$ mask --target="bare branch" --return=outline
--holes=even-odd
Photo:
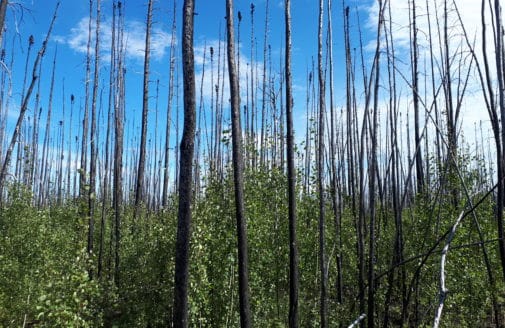
[[[462,211],[458,217],[456,221],[452,227],[447,239],[446,243],[443,249],[442,248],[442,253],[440,265],[441,266],[440,271],[440,295],[438,308],[437,308],[433,326],[434,328],[438,328],[440,323],[442,313],[444,305],[444,302],[446,298],[448,291],[445,284],[445,267],[448,250],[451,243],[455,235],[457,228],[464,216],[465,212],[466,211]]]

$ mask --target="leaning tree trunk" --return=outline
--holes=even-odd
[[[190,239],[192,184],[192,165],[193,161],[196,118],[196,106],[193,39],[194,11],[194,0],[185,0],[183,7],[182,53],[183,63],[184,112],[184,123],[182,140],[180,146],[179,193],[178,224],[177,229],[176,252],[175,257],[174,302],[173,323],[175,328],[188,327],[188,309],[189,243]]]
[[[240,311],[241,327],[251,327],[251,318],[249,300],[248,273],[248,262],[247,241],[246,222],[244,206],[243,152],[242,151],[242,135],[240,121],[240,103],[239,84],[235,59],[235,49],[233,15],[233,0],[226,0],[226,7],[227,31],[227,50],[231,104],[232,136],[232,148],[235,194],[235,203],[237,227],[238,247],[238,269],[239,289]]]
[[[28,104],[36,82],[38,78],[37,71],[41,60],[45,53],[47,44],[51,34],[54,23],[56,19],[57,12],[60,2],[57,2],[55,10],[45,39],[38,53],[33,66],[32,75],[32,79],[25,96],[23,100],[19,115],[17,120],[11,140],[7,149],[0,173],[0,203],[3,201],[1,196],[4,188],[5,182],[6,177],[12,155],[21,127],[25,114],[28,108]]]

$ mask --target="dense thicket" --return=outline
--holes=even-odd
[[[0,100],[0,326],[81,327],[285,327],[395,326],[502,327],[505,320],[505,244],[503,240],[505,109],[505,62],[503,26],[500,1],[481,1],[480,40],[474,39],[460,14],[459,1],[408,0],[402,26],[396,1],[378,0],[373,10],[375,19],[363,34],[360,18],[364,12],[352,8],[353,4],[320,0],[314,15],[320,14],[312,53],[307,54],[306,80],[302,92],[292,72],[300,62],[297,44],[292,44],[291,3],[284,1],[284,47],[270,42],[270,3],[247,4],[248,16],[233,10],[233,0],[221,5],[227,24],[218,41],[201,46],[194,43],[195,2],[187,0],[166,18],[157,10],[156,1],[146,0],[147,6],[141,120],[128,110],[126,90],[128,57],[124,2],[90,1],[82,93],[63,94],[61,102],[52,99],[61,77],[56,77],[57,52],[46,77],[44,55],[53,45],[50,41],[56,12],[44,42],[29,39],[22,90],[12,90],[12,70],[18,35],[7,29],[1,35]],[[154,98],[150,70],[150,53],[155,26],[160,19],[172,27],[166,87],[157,82]],[[263,58],[258,58],[258,26],[254,25],[261,5],[264,9]],[[469,130],[465,115],[479,106],[487,116]],[[100,43],[102,23],[112,22],[110,44]],[[158,102],[164,86],[167,94],[167,113],[158,113]],[[146,117],[153,109],[157,117],[166,117],[163,129]],[[78,113],[73,107],[78,96],[85,106]],[[243,24],[250,29],[250,38],[240,38]],[[7,1],[0,1],[0,24],[4,24],[2,11]],[[182,29],[177,25],[178,10],[183,12]],[[69,121],[57,119],[70,109]],[[51,86],[47,96],[43,91],[43,82]],[[295,130],[302,117],[304,131]],[[17,113],[11,103],[20,100]],[[31,58],[32,46],[40,51]],[[334,80],[337,68],[343,77]],[[15,115],[16,125],[7,119]]]

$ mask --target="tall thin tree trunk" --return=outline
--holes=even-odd
[[[176,109],[177,107],[175,123],[176,140],[176,144],[174,148],[174,156],[176,165],[175,166],[175,178],[174,191],[179,191],[180,159],[180,147],[178,143],[180,132],[179,115],[180,97],[179,95],[180,85],[179,70],[176,70],[176,93],[175,91],[176,99]]]
[[[214,154],[213,154],[215,170],[218,172],[218,176],[220,176],[220,165],[221,153],[220,155],[221,147],[221,127],[222,119],[220,106],[219,99],[219,94],[221,82],[221,27],[219,34],[218,55],[218,61],[217,74],[217,82],[215,85],[215,113],[216,111],[214,129],[215,127],[214,150]]]
[[[96,130],[97,118],[97,113],[96,109],[97,105],[99,71],[99,45],[100,39],[99,35],[100,31],[100,0],[97,0],[96,16],[95,37],[94,72],[91,109],[91,120],[90,143],[91,150],[90,165],[90,178],[88,200],[88,239],[87,250],[90,257],[93,253],[94,235],[94,218],[96,191],[96,178],[97,150]],[[93,269],[92,266],[89,270],[90,278],[93,278]]]
[[[24,116],[28,108],[28,104],[36,82],[38,77],[37,73],[39,66],[41,60],[45,53],[47,44],[49,40],[56,18],[57,12],[60,2],[57,2],[51,22],[45,39],[38,53],[33,66],[32,75],[32,79],[25,96],[21,106],[20,111],[14,130],[11,140],[7,149],[3,164],[0,173],[0,204],[2,201],[1,193],[2,193],[4,189],[5,181],[10,162],[11,157],[14,149],[17,138],[20,131]]]
[[[325,239],[324,235],[325,227],[325,206],[324,183],[324,151],[325,147],[324,142],[325,92],[325,80],[323,72],[323,26],[324,0],[319,0],[319,17],[318,40],[318,70],[319,92],[319,107],[318,130],[317,182],[318,186],[319,204],[319,258],[320,280],[320,327],[324,328],[327,327],[327,284],[325,244]]]
[[[375,231],[376,221],[376,185],[377,169],[378,165],[377,160],[378,134],[379,130],[378,123],[378,111],[380,71],[380,57],[381,35],[381,27],[384,20],[384,9],[382,0],[378,0],[379,6],[379,16],[377,26],[377,33],[375,57],[373,66],[374,86],[373,94],[374,94],[372,118],[370,129],[371,142],[369,170],[369,203],[368,205],[370,213],[369,228],[369,244],[368,291],[368,312],[367,316],[368,322],[368,328],[373,328],[375,323],[375,273],[376,251],[376,235]],[[369,102],[370,93],[367,97],[367,105]]]
[[[255,6],[252,2],[250,5],[251,28],[250,53],[250,106],[249,111],[251,116],[250,119],[250,135],[249,139],[251,142],[250,148],[252,152],[251,157],[251,164],[253,169],[256,169],[257,154],[256,156],[257,145],[255,127],[256,114],[255,101],[255,96],[254,73],[254,46],[255,42],[254,33],[254,16]]]
[[[391,264],[394,267],[403,261],[403,241],[402,208],[399,197],[400,188],[399,187],[399,164],[398,141],[398,110],[397,105],[395,49],[394,45],[391,9],[391,3],[388,1],[388,15],[389,21],[388,28],[384,27],[385,35],[385,39],[388,56],[387,69],[388,67],[389,89],[389,115],[391,151],[391,191],[392,205],[395,222],[395,237]],[[392,270],[388,275],[388,289],[386,293],[383,327],[388,327],[390,323],[390,315],[389,310],[391,306],[391,300],[394,287],[394,280],[395,270]],[[400,285],[402,301],[402,326],[405,319],[408,315],[408,310],[405,306],[405,267],[400,267]]]
[[[40,130],[40,120],[42,112],[42,107],[39,107],[40,103],[40,91],[41,71],[42,65],[40,65],[39,68],[36,97],[35,95],[33,128],[32,139],[32,148],[30,174],[29,182],[30,188],[34,194],[34,203],[36,205],[38,180],[40,165],[38,165],[39,130]],[[2,142],[3,138],[0,138],[0,142]],[[0,129],[3,130],[3,127]]]
[[[64,195],[63,192],[63,170],[64,150],[65,128],[65,120],[60,120],[59,124],[61,128],[61,134],[59,154],[58,174],[57,185],[57,203],[60,207],[62,204]],[[65,118],[65,84],[63,78],[62,85],[62,117]]]
[[[70,115],[69,122],[70,124],[68,126],[69,132],[67,148],[68,155],[67,156],[67,184],[66,188],[67,196],[69,199],[72,195],[71,190],[71,180],[72,162],[72,138],[73,120],[74,104],[75,98],[73,94],[71,94],[70,99],[71,100],[70,105]]]
[[[47,178],[49,178],[48,171],[48,167],[49,163],[48,158],[49,154],[50,130],[52,113],[54,84],[56,64],[56,50],[55,52],[53,62],[49,94],[48,108],[44,137],[42,155],[42,159],[39,184],[39,200],[38,202],[39,206],[45,205],[45,197],[49,196],[49,190],[45,189],[48,184]]]
[[[170,173],[170,161],[169,163],[170,155],[170,134],[172,122],[172,108],[174,85],[175,57],[176,31],[176,0],[174,0],[173,13],[172,30],[170,48],[170,61],[169,84],[166,124],[165,138],[164,161],[163,183],[162,200],[162,207],[165,208],[168,204],[168,188]]]
[[[28,49],[26,57],[24,72],[23,83],[21,93],[21,101],[23,101],[26,84],[27,75],[28,71],[28,65],[32,48],[34,41],[33,35],[30,35],[28,42]],[[17,156],[15,172],[15,177],[19,180],[17,181],[21,181],[22,164],[22,160],[24,148],[20,139],[17,142]],[[20,134],[18,138],[21,138],[21,134]]]
[[[0,0],[0,44],[2,44],[2,40],[4,28],[5,19],[7,8],[8,2],[10,1],[6,0]]]
[[[118,50],[117,61],[117,84],[114,97],[115,142],[114,147],[114,162],[113,195],[114,221],[114,284],[119,287],[120,271],[120,260],[119,251],[121,243],[121,225],[122,213],[123,191],[123,149],[124,127],[124,105],[123,98],[124,94],[125,78],[123,63],[124,58],[123,43],[123,29],[124,27],[122,3],[118,1],[117,6],[117,14],[118,24],[113,24],[112,35],[118,35],[117,44],[112,43],[110,47],[114,47]],[[113,23],[116,16],[115,14],[116,3],[114,3]],[[113,36],[112,41],[115,41]]]
[[[309,190],[310,169],[311,147],[310,137],[311,121],[311,113],[310,108],[311,94],[310,89],[311,91],[312,77],[313,73],[307,67],[307,73],[306,96],[305,108],[306,120],[305,141],[304,164],[304,179],[303,186],[304,194],[308,194]]]
[[[412,0],[412,15],[411,19],[412,23],[411,30],[411,51],[412,83],[412,87],[414,111],[414,132],[416,152],[415,153],[416,177],[416,185],[418,193],[423,191],[424,187],[424,176],[422,155],[421,146],[420,128],[419,105],[419,90],[418,83],[419,85],[418,58],[418,33],[416,21],[417,17],[416,12],[416,1]]]
[[[458,192],[455,186],[451,185],[451,176],[453,176],[455,172],[455,166],[457,162],[457,136],[456,132],[457,124],[456,118],[454,110],[452,85],[451,70],[451,56],[449,52],[450,43],[449,30],[449,12],[447,0],[444,0],[444,17],[443,36],[444,42],[443,63],[444,73],[443,80],[445,99],[445,107],[447,130],[447,136],[448,142],[447,151],[448,155],[447,162],[447,170],[445,182],[448,187],[448,191],[451,193],[453,206],[456,206],[458,201]]]
[[[87,51],[86,60],[85,83],[85,101],[83,122],[82,123],[83,127],[81,143],[81,160],[79,174],[80,174],[79,185],[79,195],[82,199],[86,194],[86,180],[88,145],[89,114],[89,89],[91,69],[91,51],[92,29],[92,16],[93,0],[89,0],[89,15],[88,32]]]
[[[267,83],[267,73],[266,69],[267,65],[268,34],[268,30],[269,16],[268,14],[269,10],[269,0],[266,0],[265,18],[264,35],[263,60],[263,70],[262,93],[262,110],[261,114],[262,116],[261,120],[260,149],[260,162],[263,167],[266,163],[266,132],[266,109],[267,103],[266,99]]]
[[[178,219],[175,260],[174,299],[174,305],[173,322],[175,328],[188,327],[188,299],[189,249],[191,218],[192,186],[192,165],[193,161],[196,118],[196,101],[193,42],[194,24],[194,0],[185,0],[183,7],[182,54],[183,62],[184,106],[184,120],[183,135],[180,147],[179,199]]]
[[[337,153],[336,144],[336,129],[335,124],[336,120],[335,116],[334,91],[333,62],[333,38],[332,15],[332,4],[331,0],[327,0],[328,16],[328,40],[329,64],[330,86],[330,128],[329,135],[331,155],[330,156],[331,178],[330,177],[332,203],[336,237],[337,241],[337,253],[336,257],[337,271],[336,289],[337,293],[337,300],[340,304],[342,301],[342,253],[341,249],[342,245],[340,227],[340,220],[338,208],[337,192],[337,172],[336,157]]]
[[[113,122],[115,96],[117,83],[115,76],[117,67],[115,59],[116,55],[116,49],[115,45],[116,39],[116,4],[114,1],[113,5],[110,55],[109,64],[111,68],[109,75],[109,88],[108,103],[107,128],[105,142],[105,172],[103,182],[103,188],[100,229],[98,262],[97,273],[98,278],[101,278],[103,269],[105,226],[105,222],[108,208],[110,207],[109,195],[110,191],[110,176],[112,175],[111,164],[110,150],[111,144],[111,130]],[[111,223],[110,228],[110,236],[109,245],[112,246],[113,236],[113,226]],[[112,247],[110,247],[109,257],[107,262],[109,271],[110,273],[110,266],[112,254]]]
[[[145,48],[144,61],[143,84],[142,124],[141,129],[140,151],[135,191],[135,199],[133,220],[135,226],[139,213],[141,203],[144,199],[144,178],[146,155],[147,127],[148,122],[149,88],[149,75],[150,55],[151,39],[152,17],[152,7],[153,1],[149,0],[146,27]]]
[[[110,201],[109,197],[110,187],[110,150],[111,136],[112,115],[113,85],[114,70],[111,70],[110,75],[109,96],[108,102],[106,135],[105,140],[105,154],[104,173],[102,185],[102,198],[100,222],[99,248],[98,259],[97,274],[98,278],[101,278],[103,267],[105,228],[105,223],[107,211],[110,207]],[[112,51],[111,56],[113,59],[114,55]],[[110,66],[114,68],[116,66]]]
[[[227,29],[227,51],[230,91],[231,103],[232,143],[233,164],[235,193],[235,205],[237,226],[238,252],[238,269],[239,287],[240,315],[241,327],[245,328],[252,326],[249,299],[249,293],[247,235],[244,200],[243,156],[242,145],[242,138],[240,118],[240,97],[239,84],[235,59],[235,47],[233,17],[233,0],[226,0],[226,7]]]
[[[158,211],[159,199],[159,178],[161,175],[161,161],[157,156],[161,153],[157,150],[159,149],[158,142],[158,123],[159,101],[159,78],[156,82],[156,91],[155,114],[155,130],[153,138],[155,139],[154,146],[154,158],[150,175],[153,182],[153,186],[152,190],[150,194],[151,202],[150,210]]]
[[[504,43],[503,28],[500,0],[494,0],[494,9],[496,29],[495,33],[496,39],[495,58],[496,62],[497,74],[496,78],[498,83],[498,100],[501,122],[501,147],[501,158],[497,158],[501,165],[501,171],[498,167],[499,173],[498,177],[502,181],[498,181],[499,187],[501,184],[501,192],[498,196],[500,205],[497,210],[501,213],[497,216],[500,259],[505,280],[505,246],[503,222],[503,216],[502,212],[504,200],[503,200],[505,192],[505,183],[503,180],[505,176],[505,152],[503,148],[505,144],[505,127],[504,123],[505,117],[505,78],[504,55],[503,49]]]
[[[204,108],[204,102],[203,91],[205,76],[206,54],[207,50],[207,46],[205,43],[203,53],[203,58],[201,68],[201,78],[199,91],[200,95],[198,110],[198,119],[197,123],[196,140],[195,156],[194,165],[194,193],[197,198],[200,193],[200,169],[201,171],[200,162],[200,157],[202,141],[202,119],[204,115],[203,106]]]
[[[224,54],[221,56],[222,60],[221,64],[222,66],[222,72],[220,90],[220,96],[218,117],[219,127],[218,131],[219,135],[218,142],[219,149],[218,150],[218,173],[221,180],[225,172],[224,171],[225,155],[224,150],[224,146],[221,141],[222,137],[224,117],[223,118],[224,109],[225,101],[224,103],[225,78],[225,74],[224,70],[226,65],[226,57]],[[223,54],[225,50],[223,45]]]
[[[12,96],[13,81],[10,77],[8,80],[7,92],[7,96],[1,100],[5,99],[5,103],[3,104],[4,110],[0,128],[0,155],[5,158],[6,149],[4,149],[5,145],[7,118],[8,111],[10,107],[10,103]],[[15,51],[16,47],[15,46],[16,36],[12,36],[12,42],[10,59],[8,67],[8,71],[5,70],[2,71],[7,74],[9,70],[11,73],[13,70],[15,59]],[[41,70],[42,62],[43,57],[39,66],[39,71]],[[3,57],[5,58],[5,53],[3,53]],[[4,48],[1,52],[5,52]],[[4,192],[1,189],[0,192]],[[40,76],[38,80],[40,81]],[[38,85],[40,85],[39,81]]]
[[[287,145],[286,149],[288,185],[288,209],[290,262],[289,267],[290,296],[289,297],[289,312],[288,319],[290,328],[294,328],[298,327],[298,294],[299,286],[298,263],[298,254],[296,230],[296,170],[294,160],[294,138],[293,119],[292,115],[293,109],[292,81],[291,64],[291,4],[290,0],[285,0],[285,34],[286,41],[285,68],[286,90],[286,124],[287,130],[286,141]]]
[[[3,149],[5,137],[5,129],[7,113],[7,101],[3,100],[10,97],[6,97],[6,85],[10,86],[12,83],[11,79],[9,79],[9,83],[7,83],[8,70],[2,70],[0,74],[0,135],[0,158],[2,158],[4,149]],[[0,61],[5,63],[6,59],[6,50],[2,49],[0,53]],[[35,118],[37,116],[37,112],[35,108],[35,114]],[[36,126],[34,121],[34,132]],[[32,171],[34,166],[32,165]],[[13,58],[11,58],[12,63]],[[40,82],[38,84],[40,87]],[[37,108],[39,107],[37,106],[34,107]],[[10,91],[10,88],[7,89]]]

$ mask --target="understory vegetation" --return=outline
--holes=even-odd
[[[170,326],[172,315],[175,230],[177,217],[173,198],[167,209],[158,213],[146,213],[136,221],[132,220],[132,209],[125,209],[120,250],[120,271],[118,284],[112,284],[114,261],[112,242],[113,219],[108,207],[103,227],[95,235],[95,250],[102,249],[103,253],[100,264],[96,252],[89,256],[86,249],[87,224],[79,214],[79,201],[39,209],[31,205],[31,195],[21,186],[11,186],[12,200],[0,210],[1,241],[0,292],[0,325],[6,327],[37,325],[43,327],[98,327],[102,326],[133,327]],[[451,196],[433,186],[433,192],[416,194],[416,205],[406,207],[403,214],[404,262],[396,266],[392,265],[395,236],[395,221],[388,199],[384,200],[378,212],[377,232],[376,285],[377,313],[384,315],[387,305],[391,324],[397,326],[403,313],[407,315],[406,322],[413,326],[430,326],[439,296],[440,255],[446,233],[452,226],[466,200],[454,207]],[[190,260],[190,326],[233,327],[239,326],[236,264],[237,266],[233,189],[230,176],[209,181],[204,193],[195,199]],[[251,306],[255,326],[282,327],[287,325],[288,283],[287,196],[285,175],[278,170],[247,171],[245,182],[250,258],[249,264],[250,274]],[[473,203],[482,201],[476,210],[464,218],[450,249],[446,269],[448,292],[443,318],[447,326],[472,327],[493,325],[492,302],[493,292],[503,312],[505,289],[500,279],[491,287],[482,253],[487,250],[492,269],[499,267],[495,236],[496,224],[493,218],[492,198],[478,184],[479,175],[471,170],[464,170],[465,183],[470,190],[477,191],[470,196]],[[349,199],[340,207],[340,235],[332,217],[331,202],[326,200],[329,216],[325,228],[328,247],[328,309],[330,326],[348,325],[359,315],[356,245],[356,222]],[[317,196],[300,192],[298,215],[300,262],[300,323],[302,327],[319,325],[319,300]],[[337,253],[342,257],[342,302],[337,299]],[[102,271],[93,280],[89,279],[89,270],[95,270],[99,265]],[[493,269],[493,275],[498,276],[499,272]]]

